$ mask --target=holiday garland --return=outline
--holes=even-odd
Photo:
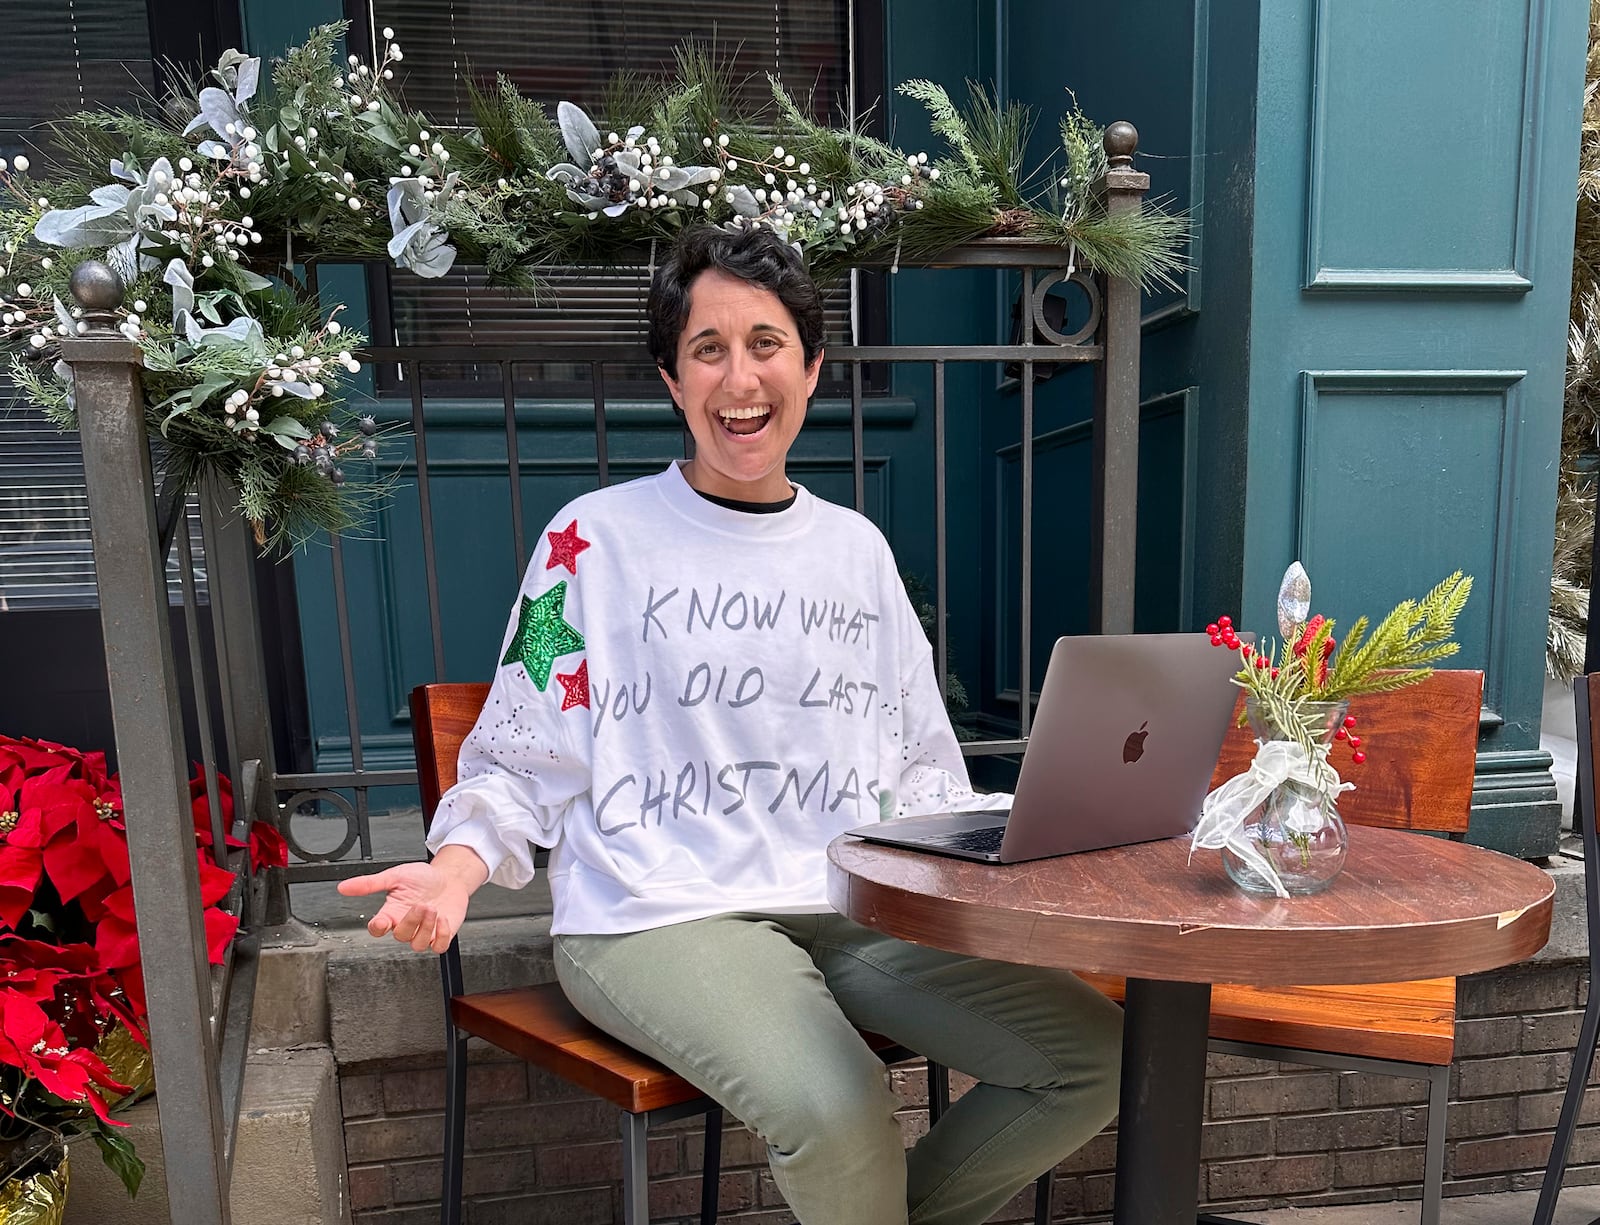
[[[537,292],[547,268],[629,263],[691,223],[769,226],[798,247],[819,280],[861,264],[913,264],[983,235],[1013,235],[1062,246],[1066,262],[1148,285],[1169,284],[1182,266],[1183,219],[1151,205],[1109,213],[1093,189],[1108,167],[1100,130],[1074,107],[1060,123],[1060,142],[1045,167],[1024,166],[1032,115],[973,86],[963,107],[930,81],[907,81],[899,91],[924,104],[947,153],[904,152],[856,127],[825,127],[774,78],[768,103],[749,114],[737,107],[730,67],[698,44],[683,46],[672,77],[619,76],[595,115],[564,101],[553,118],[504,77],[472,92],[475,127],[450,131],[405,107],[395,79],[405,55],[388,29],[376,64],[338,55],[345,24],[322,26],[275,64],[269,86],[256,59],[229,50],[204,84],[176,91],[153,113],[82,112],[53,127],[59,165],[39,176],[24,156],[0,165],[0,342],[20,391],[66,429],[76,425],[70,370],[59,358],[59,339],[86,330],[67,284],[82,258],[109,259],[128,285],[119,327],[143,352],[148,423],[165,456],[169,481],[187,488],[209,469],[231,481],[261,543],[279,546],[356,523],[373,481],[346,483],[346,464],[376,455],[376,421],[342,410],[363,338],[341,328],[294,275],[295,262],[387,260],[422,277],[439,277],[458,263],[482,265],[491,283]]]

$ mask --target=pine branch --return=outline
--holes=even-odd
[[[924,79],[912,79],[898,86],[898,92],[919,102],[928,110],[933,131],[944,138],[967,171],[976,178],[983,179],[984,171],[981,159],[965,120],[956,108],[942,86]]]
[[[965,128],[980,174],[993,184],[1004,207],[1027,207],[1024,191],[1028,177],[1023,174],[1025,152],[1034,124],[1031,108],[1016,102],[1001,103],[982,86],[969,80]]]

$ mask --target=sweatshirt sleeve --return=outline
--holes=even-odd
[[[429,832],[428,848],[435,853],[445,845],[468,845],[489,867],[491,883],[516,889],[533,879],[535,847],[554,847],[570,803],[590,786],[590,765],[583,728],[588,707],[570,700],[580,685],[586,698],[588,679],[577,580],[559,564],[551,565],[551,537],[563,534],[552,525],[532,558],[495,661],[496,669],[485,707],[461,748],[457,783],[442,796]]]
[[[907,816],[953,811],[973,811],[1008,807],[1011,797],[1005,793],[977,794],[971,786],[963,755],[949,719],[933,662],[932,650],[908,600],[903,598],[901,647],[902,765],[894,796],[894,804],[886,815]]]

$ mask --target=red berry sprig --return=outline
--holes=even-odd
[[[1211,645],[1239,651],[1245,667],[1268,673],[1273,681],[1279,677],[1279,670],[1265,653],[1258,653],[1251,644],[1242,643],[1234,629],[1231,617],[1225,615],[1205,626]],[[1367,756],[1361,747],[1363,739],[1354,733],[1356,718],[1348,715],[1336,730],[1334,739],[1347,742],[1352,750],[1351,761],[1357,765],[1364,764]],[[1301,636],[1292,649],[1294,655],[1303,658],[1324,619],[1319,616],[1308,622]],[[1318,684],[1325,682],[1331,656],[1337,644],[1332,636],[1323,643],[1320,654]]]
[[[1353,732],[1357,722],[1355,716],[1347,716],[1340,727],[1336,730],[1334,738],[1338,740],[1347,741],[1353,751],[1351,758],[1353,763],[1359,765],[1364,763],[1367,755],[1361,750],[1362,738]]]

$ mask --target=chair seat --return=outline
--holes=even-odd
[[[454,996],[449,1003],[454,1025],[605,1099],[634,1114],[681,1105],[705,1097],[694,1085],[591,1024],[572,1006],[557,983]],[[910,1055],[888,1039],[862,1030],[862,1036],[874,1052],[893,1061]]]
[[[1212,987],[1210,1036],[1219,1039],[1445,1067],[1452,1061],[1456,1014],[1456,979],[1449,977],[1393,983],[1340,986],[1257,987],[1218,983]],[[1125,980],[1115,976],[1085,973],[1080,976],[1114,1000],[1123,1000]]]

